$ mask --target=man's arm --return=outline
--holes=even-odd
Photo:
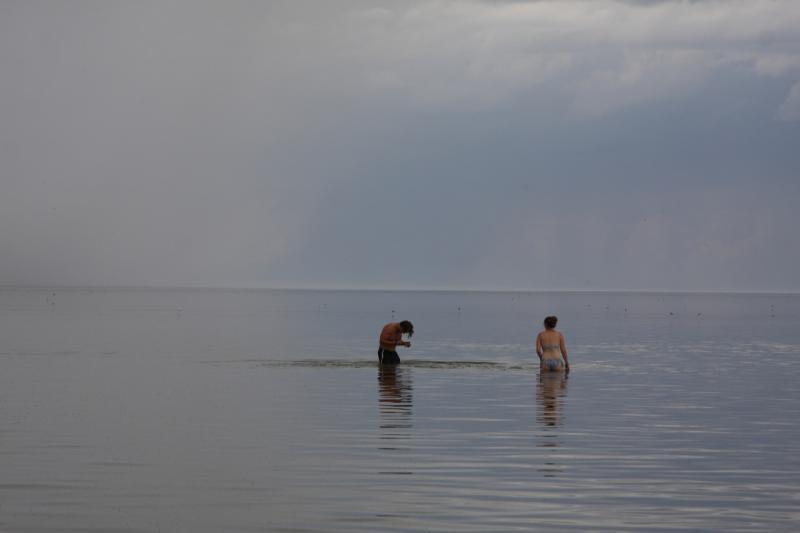
[[[410,347],[410,342],[402,341],[402,334],[400,326],[396,324],[384,329],[379,342],[387,346],[394,346],[398,345]]]
[[[403,341],[402,338],[402,332],[401,328],[398,323],[394,331],[396,336],[396,344],[402,346],[406,347],[410,347],[411,343],[407,341]]]

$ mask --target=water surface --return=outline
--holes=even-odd
[[[270,291],[8,290],[0,292],[0,513],[1,531],[296,531],[796,531],[800,525],[800,379],[800,296],[790,295]],[[540,376],[531,346],[543,316],[557,314],[568,342],[573,372]],[[380,369],[375,363],[377,333],[391,319],[414,321],[416,333],[400,367]]]

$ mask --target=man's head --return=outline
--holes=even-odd
[[[414,332],[414,328],[412,323],[410,321],[404,320],[399,323],[401,330],[402,334],[407,334],[408,337],[412,337]]]

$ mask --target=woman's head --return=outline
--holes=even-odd
[[[544,327],[549,330],[555,328],[558,320],[556,316],[549,316],[544,319]]]
[[[401,330],[402,334],[407,334],[408,337],[412,337],[414,332],[414,328],[412,323],[410,321],[404,320],[399,323]]]

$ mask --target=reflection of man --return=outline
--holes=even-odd
[[[411,390],[410,375],[403,372],[410,372],[409,368],[404,369],[395,365],[384,365],[379,367],[378,371],[379,389],[379,402],[382,414],[395,413],[402,411],[410,411],[405,414],[410,414],[411,400]]]
[[[404,333],[409,339],[413,334],[414,330],[412,322],[406,321],[402,321],[397,323],[393,322],[385,325],[382,330],[379,339],[378,359],[380,364],[399,364],[400,360],[396,350],[396,346],[400,346],[411,347],[410,342],[401,340]]]
[[[410,450],[410,443],[412,435],[412,406],[413,400],[411,375],[412,367],[404,368],[400,365],[378,365],[380,432],[381,444],[378,449],[385,450]],[[400,474],[407,474],[412,473],[402,470],[391,469],[389,473]],[[391,461],[391,457],[383,458]],[[405,463],[405,457],[401,462]]]

